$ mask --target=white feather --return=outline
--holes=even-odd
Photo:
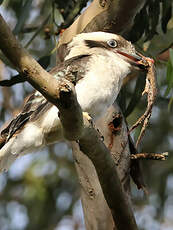
[[[107,55],[102,56],[100,55],[92,55],[92,58],[90,62],[89,70],[84,79],[83,79],[75,86],[78,101],[82,108],[82,110],[87,112],[93,117],[91,118],[97,119],[103,115],[106,111],[114,102],[119,92],[124,78],[129,74],[130,70],[130,64],[119,58],[118,56],[111,52],[107,52]],[[110,68],[106,68],[107,65]]]

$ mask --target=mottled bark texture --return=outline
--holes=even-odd
[[[128,229],[131,230],[137,229],[136,223],[130,206],[127,198],[122,188],[120,180],[118,174],[117,170],[117,166],[121,161],[120,156],[116,161],[116,165],[112,155],[111,157],[110,151],[116,143],[113,139],[112,135],[120,132],[122,124],[122,118],[120,113],[113,113],[114,116],[112,125],[112,116],[110,120],[109,114],[106,120],[110,122],[107,124],[110,128],[110,132],[105,136],[108,136],[108,140],[109,147],[107,148],[104,144],[103,137],[99,130],[97,132],[89,122],[84,121],[84,132],[79,141],[80,150],[88,156],[91,160],[94,166],[97,173],[98,177],[104,196],[109,207],[111,211],[113,219],[116,224],[117,229],[121,229],[124,230],[128,225]],[[124,149],[128,142],[126,138],[125,143],[121,143],[122,146],[118,149]],[[122,154],[117,152],[117,156]],[[102,125],[104,122],[102,120]],[[105,128],[105,124],[103,127]]]
[[[90,160],[87,156],[80,151],[77,145],[73,143],[74,154],[75,162],[81,186],[81,196],[83,207],[85,219],[86,229],[94,229],[98,230],[113,229],[115,227],[111,212],[108,206],[102,191],[98,177],[95,168]],[[124,195],[127,202],[130,202],[129,195],[129,174],[130,162],[128,141],[127,130],[121,112],[116,104],[114,107],[112,106],[104,117],[97,122],[96,126],[104,137],[104,143],[108,146],[111,151],[112,156],[116,164],[119,177],[120,180],[125,193]],[[116,205],[119,213],[121,208],[122,203],[120,198],[115,190],[111,197],[116,199],[117,203],[112,200]],[[113,190],[114,184],[113,182],[108,188],[110,191]],[[121,218],[121,220],[126,226],[121,227],[125,229],[127,226],[127,222],[124,222]],[[107,170],[106,165],[102,168],[103,172]],[[111,174],[110,178],[114,176]],[[125,212],[127,210],[122,210]]]

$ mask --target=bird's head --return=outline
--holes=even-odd
[[[95,55],[110,56],[114,62],[115,59],[116,64],[121,64],[126,65],[130,68],[140,69],[144,69],[147,65],[146,61],[145,61],[139,53],[137,53],[133,45],[128,41],[119,35],[114,34],[110,33],[100,32],[93,32],[89,33],[83,33],[76,35],[68,45],[68,54],[65,59],[67,60],[68,59],[78,55]]]

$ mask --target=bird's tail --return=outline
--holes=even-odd
[[[13,144],[14,140],[15,142],[15,137],[11,138],[7,143],[2,142],[3,146],[0,150],[0,172],[7,171],[12,163],[13,163],[18,156],[17,154],[12,154],[11,152],[11,148]]]
[[[10,138],[10,139],[5,141],[5,145],[3,141],[2,141],[1,145],[3,146],[0,150],[0,172],[8,170],[11,164],[15,161],[18,156],[21,156],[25,154],[30,153],[34,151],[38,151],[39,149],[45,145],[44,136],[42,129],[40,129],[36,126],[32,124],[31,125],[24,127],[24,128],[21,132],[17,133]]]

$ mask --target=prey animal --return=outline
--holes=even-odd
[[[67,79],[74,84],[78,101],[83,111],[89,113],[93,120],[96,120],[103,116],[107,110],[113,103],[116,99],[121,87],[124,78],[135,69],[144,69],[145,60],[136,51],[132,44],[120,36],[114,34],[102,32],[93,32],[91,33],[83,33],[76,36],[66,46],[66,55],[63,63],[60,64],[51,71],[52,77],[62,77]],[[18,156],[35,151],[44,146],[53,143],[64,140],[61,125],[58,115],[58,109],[44,98],[38,91],[35,91],[28,99],[25,103],[21,112],[10,122],[8,126],[1,131],[0,144],[0,171],[6,171],[12,163]]]

